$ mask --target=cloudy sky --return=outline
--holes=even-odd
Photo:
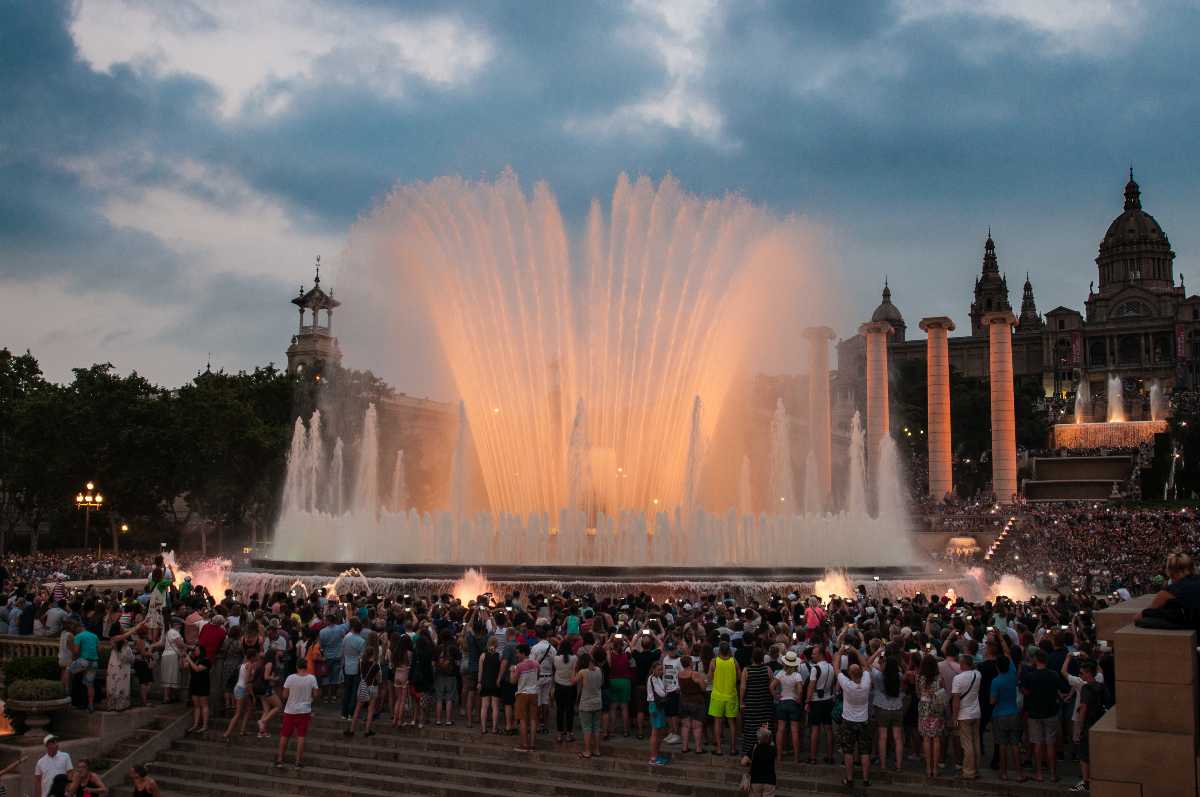
[[[233,370],[282,358],[296,318],[288,301],[321,252],[330,282],[344,289],[354,275],[339,260],[351,225],[395,183],[451,174],[491,178],[510,165],[525,183],[547,180],[570,222],[581,220],[591,197],[609,197],[617,173],[677,176],[690,191],[716,195],[735,190],[781,214],[798,213],[822,229],[830,279],[840,297],[832,321],[844,336],[874,308],[884,273],[911,326],[923,315],[949,314],[963,322],[989,224],[1016,297],[1025,271],[1031,272],[1041,310],[1083,304],[1099,238],[1119,209],[1126,170],[1132,161],[1146,205],[1172,237],[1178,271],[1200,286],[1200,189],[1197,154],[1200,11],[1194,2],[911,0],[852,2],[383,2],[324,0],[0,0],[0,346],[33,350],[53,378],[100,359],[174,385],[194,374],[211,351],[214,365]]]

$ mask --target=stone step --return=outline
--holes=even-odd
[[[506,759],[511,758],[516,736],[480,735],[477,730],[460,723],[450,727],[429,725],[419,731],[414,728],[393,729],[386,718],[375,724],[377,735],[371,739],[364,738],[361,729],[352,742],[340,733],[347,725],[336,714],[322,707],[314,716],[310,731],[310,750],[315,737],[362,748],[373,743],[394,747],[394,739],[402,740],[405,747],[416,747],[459,755],[498,755]],[[1063,793],[1065,789],[1058,785],[1026,783],[1022,784],[1000,782],[989,770],[981,780],[962,784],[964,790],[1021,795],[1028,797],[1050,797]],[[630,764],[643,765],[648,757],[649,742],[618,737],[602,744],[604,759],[618,759]],[[536,736],[537,754],[550,756],[547,760],[561,766],[573,766],[574,754],[580,742],[559,745],[554,734]],[[909,762],[903,772],[872,770],[873,782],[925,783],[920,763]],[[735,756],[687,755],[688,767],[721,766],[739,769]],[[785,759],[778,767],[780,778],[786,778],[791,773],[804,770],[808,765],[796,765]],[[663,751],[671,755],[678,750],[678,745],[663,745]],[[833,771],[833,767],[818,765],[816,772]],[[955,782],[953,778],[938,778],[942,782]],[[564,757],[555,761],[555,754]]]
[[[606,786],[638,791],[687,793],[710,792],[709,786],[724,795],[735,788],[742,770],[731,757],[676,756],[670,765],[660,768],[648,766],[644,749],[639,760],[606,756],[582,762],[573,752],[542,751],[529,755],[517,755],[508,747],[462,747],[446,742],[409,737],[398,744],[396,739],[351,740],[310,734],[306,751],[306,769],[329,770],[341,778],[350,764],[367,781],[382,777],[388,784],[412,771],[464,771],[471,782],[478,782],[478,772],[486,777],[503,776],[506,782],[586,769],[605,781]],[[939,778],[929,783],[919,772],[874,772],[872,792],[876,794],[1000,794],[1024,797],[1052,797],[1063,793],[1063,788],[987,781],[958,782],[951,778]],[[235,746],[192,738],[181,740],[159,759],[166,763],[199,764],[214,760],[227,760],[248,771],[268,773],[273,760],[276,740],[240,740]],[[810,793],[816,790],[840,789],[840,767],[781,764],[778,773],[780,790]]]
[[[545,761],[514,755],[509,762],[495,758],[403,753],[391,761],[353,758],[353,784],[383,788],[405,778],[410,771],[443,772],[442,779],[467,785],[483,780],[496,779],[499,785],[536,779],[554,779],[554,774],[566,771],[595,773],[595,779],[603,781],[604,789],[637,792],[691,794],[706,797],[723,797],[736,787],[740,774],[736,771],[711,768],[690,770],[686,767],[653,768],[643,760],[640,765],[624,764],[619,768],[591,766],[593,762],[574,759],[569,771]],[[347,759],[331,753],[306,751],[305,775],[315,776],[321,782],[337,781],[347,777]],[[264,749],[261,755],[251,757],[226,755],[224,760],[231,769],[265,775],[271,774],[273,755]],[[162,755],[156,769],[175,764],[198,764],[212,756],[206,750],[172,750]],[[805,792],[814,790],[813,782],[795,781]],[[601,758],[595,764],[607,764],[607,759]],[[830,787],[835,782],[826,778]]]

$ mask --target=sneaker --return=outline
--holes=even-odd
[[[1083,781],[1081,781],[1078,783],[1069,790],[1072,793],[1082,793],[1084,794],[1089,793],[1090,789],[1089,784]]]
[[[282,770],[285,766],[283,761],[278,760],[274,762],[274,768],[277,769]]]
[[[670,758],[664,755],[660,755],[651,761],[651,765],[652,764],[656,766],[664,766],[670,762]]]
[[[677,744],[681,742],[681,735],[674,733],[670,733],[664,738],[664,743],[669,744]]]

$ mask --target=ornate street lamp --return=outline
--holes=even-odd
[[[84,549],[88,549],[88,541],[90,530],[90,516],[93,511],[101,509],[104,501],[104,497],[93,482],[88,481],[85,486],[86,492],[79,492],[75,498],[75,505],[77,510],[83,510],[85,514]]]

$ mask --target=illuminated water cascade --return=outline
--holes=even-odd
[[[907,513],[890,486],[896,459],[885,451],[871,470],[884,511],[868,511],[863,433],[856,416],[849,451],[833,453],[841,473],[849,463],[848,494],[842,504],[812,494],[816,468],[806,465],[804,506],[797,499],[790,416],[781,399],[768,419],[750,412],[739,420],[764,447],[726,448],[735,435],[718,436],[719,423],[741,408],[730,398],[765,347],[793,339],[768,333],[774,320],[793,315],[798,326],[820,320],[827,279],[810,265],[808,234],[797,219],[780,218],[740,197],[702,198],[685,193],[674,179],[619,178],[607,211],[594,201],[578,239],[571,241],[554,197],[543,183],[527,194],[511,173],[489,183],[447,178],[398,187],[353,231],[351,248],[365,270],[356,281],[377,294],[415,296],[460,400],[450,468],[436,507],[418,512],[403,480],[403,454],[380,449],[380,427],[388,415],[368,406],[358,439],[327,439],[335,407],[295,423],[273,557],[297,561],[479,564],[853,566],[908,565],[914,560],[906,539]]]

